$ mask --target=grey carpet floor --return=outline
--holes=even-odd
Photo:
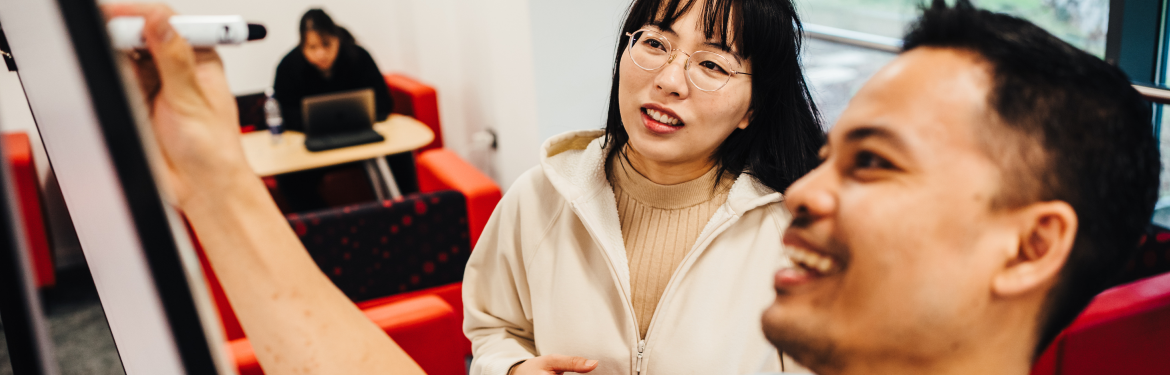
[[[62,375],[112,375],[125,373],[123,369],[91,277],[84,267],[59,271],[57,285],[42,292],[42,299],[51,337],[54,345],[54,356]],[[0,334],[0,375],[13,375],[5,338]]]

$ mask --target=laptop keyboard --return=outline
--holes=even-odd
[[[369,143],[380,142],[385,138],[373,130],[367,130],[360,132],[333,134],[321,137],[311,137],[305,140],[305,144],[306,148],[311,151],[321,151],[351,146]]]

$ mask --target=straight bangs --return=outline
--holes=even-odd
[[[696,3],[701,3],[702,9],[694,9],[699,11],[700,31],[706,40],[714,41],[721,49],[734,52],[742,58],[747,59],[749,54],[745,50],[742,39],[738,36],[742,35],[741,2],[734,0],[652,0],[636,2],[630,10],[623,29],[622,47],[629,41],[623,34],[633,32],[647,25],[652,25],[664,30],[672,30],[673,23],[696,7]]]

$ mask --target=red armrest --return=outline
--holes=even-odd
[[[428,126],[435,134],[433,142],[416,150],[419,152],[443,147],[442,134],[439,118],[439,112],[437,104],[437,92],[433,87],[406,76],[397,74],[385,74],[384,77],[394,103],[394,108],[391,112],[411,116]]]
[[[394,303],[401,300],[427,295],[433,295],[442,299],[452,307],[461,325],[463,318],[462,283],[461,282],[426,289],[413,292],[399,294],[357,303],[358,307],[364,310],[368,310],[384,305]],[[460,332],[461,352],[463,356],[471,356],[471,342]]]
[[[49,246],[42,213],[38,179],[32,153],[31,143],[27,134],[23,132],[4,133],[4,147],[11,171],[13,187],[16,195],[20,202],[19,208],[32,265],[34,270],[35,284],[38,288],[55,285],[55,274],[53,260]]]
[[[474,167],[463,160],[455,153],[446,149],[435,149],[417,154],[416,161],[418,180],[420,191],[427,192],[442,190],[457,190],[465,195],[467,202],[470,233],[473,248],[492,213],[502,196],[499,186],[487,176]]]
[[[464,357],[456,348],[458,343],[453,339],[463,337],[460,327],[461,322],[457,319],[451,306],[438,297],[431,295],[423,295],[368,309],[364,311],[367,317],[385,331],[429,375],[458,375],[465,374]],[[251,346],[246,338],[232,341],[229,346],[241,375],[263,374]]]

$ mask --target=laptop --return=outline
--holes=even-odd
[[[374,114],[374,96],[372,88],[362,89],[307,97],[303,99],[302,106],[306,138],[305,145],[309,151],[321,151],[369,143],[382,142],[385,138],[373,130]]]

